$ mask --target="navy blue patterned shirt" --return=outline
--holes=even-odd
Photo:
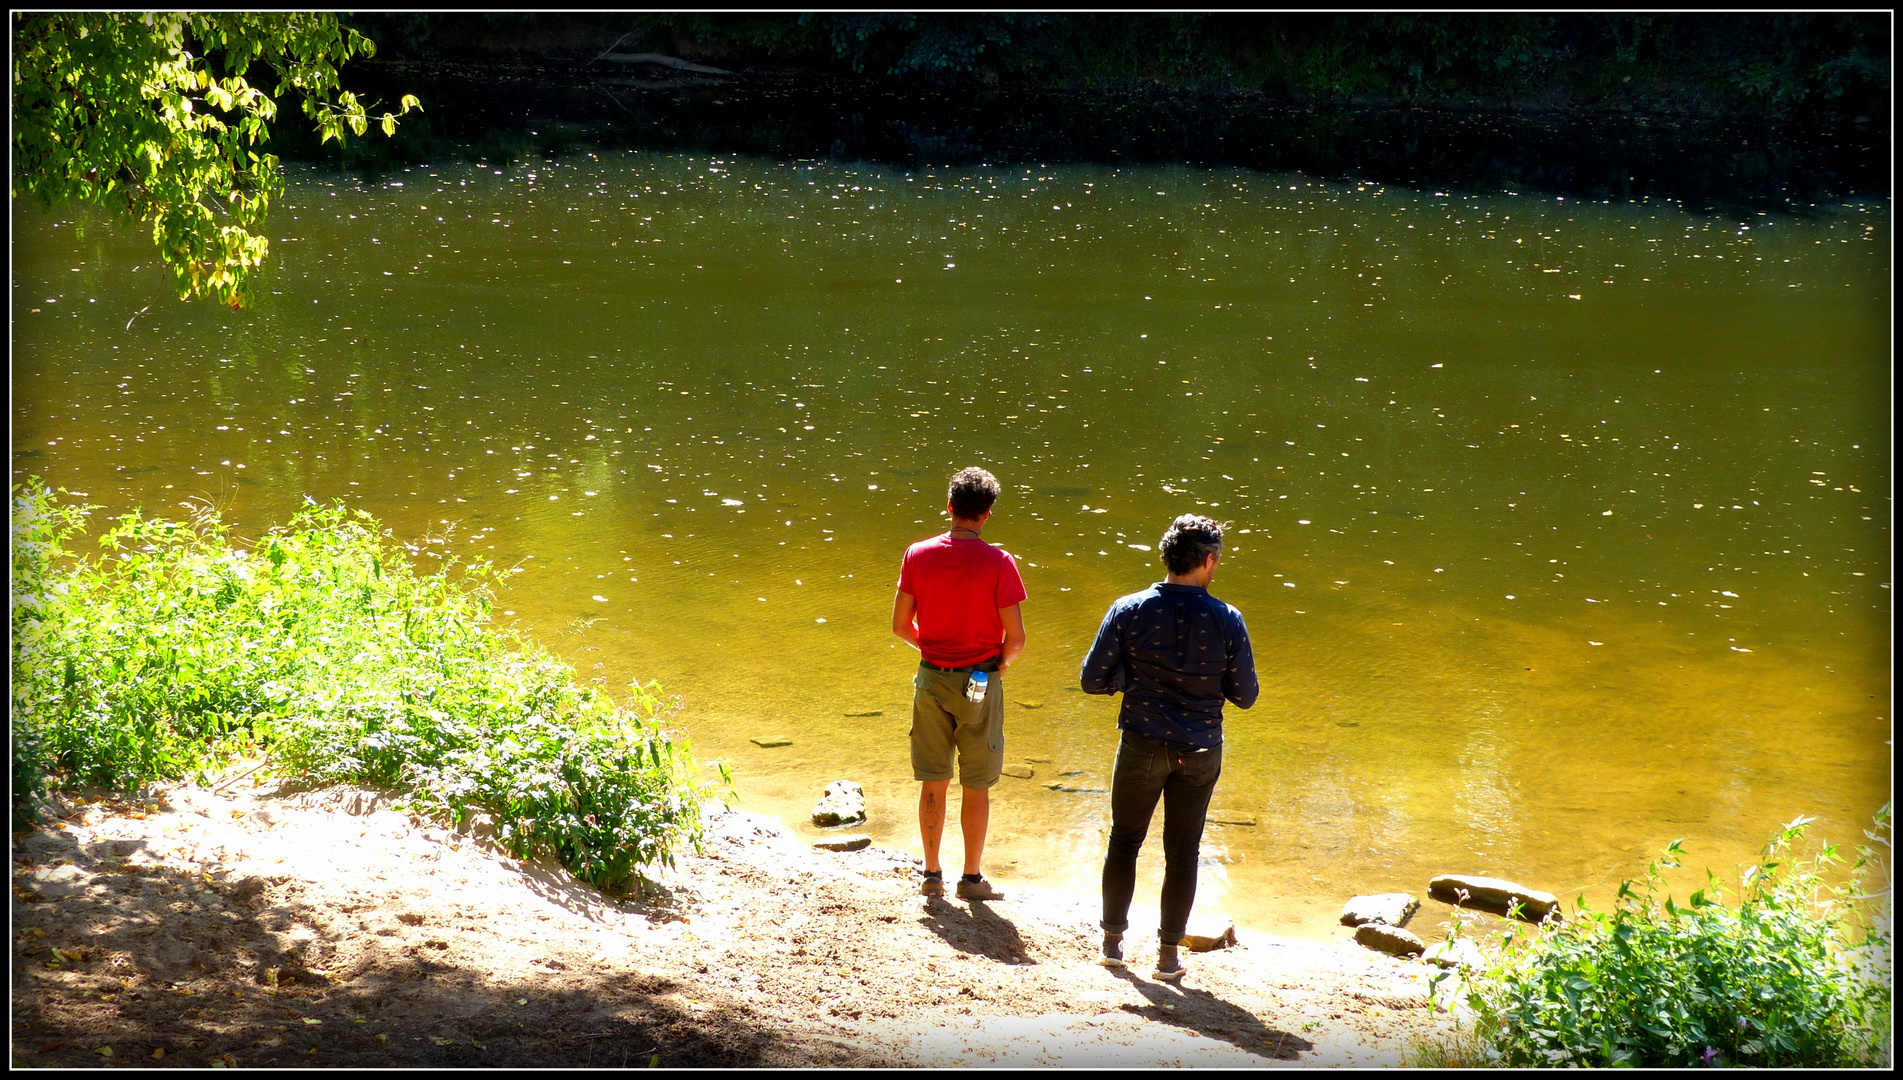
[[[1242,616],[1234,607],[1215,598],[1203,587],[1159,582],[1145,590],[1121,597],[1110,606],[1081,670],[1082,690],[1094,694],[1124,693],[1117,727],[1164,742],[1203,748],[1220,746],[1224,700],[1246,710],[1257,700],[1259,689],[1249,638]]]

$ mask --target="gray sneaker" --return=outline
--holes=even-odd
[[[1103,938],[1100,955],[1097,961],[1099,965],[1110,968],[1126,968],[1122,947],[1122,935],[1106,933]]]
[[[1002,900],[1005,896],[995,889],[988,880],[981,877],[977,882],[966,882],[961,878],[954,891],[957,898],[970,901],[985,901]]]
[[[1186,970],[1179,959],[1179,947],[1174,945],[1159,945],[1159,953],[1155,969],[1151,972],[1151,978],[1160,982],[1175,984],[1180,982]]]
[[[936,875],[928,875],[923,878],[919,890],[922,895],[930,897],[942,897],[945,892],[945,888],[942,876]]]

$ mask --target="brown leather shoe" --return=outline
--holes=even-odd
[[[1180,983],[1186,970],[1181,963],[1178,946],[1161,945],[1159,949],[1159,955],[1155,968],[1151,973],[1151,978],[1159,982],[1172,983]]]
[[[954,891],[957,898],[969,901],[991,901],[1004,899],[1004,895],[993,887],[989,881],[981,877],[979,881],[974,883],[965,881],[961,878]]]
[[[920,890],[921,895],[931,897],[942,897],[945,892],[945,886],[941,876],[927,876],[922,879]]]

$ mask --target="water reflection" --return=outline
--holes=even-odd
[[[139,236],[16,207],[14,464],[112,509],[217,500],[250,535],[313,499],[346,498],[432,558],[487,558],[514,571],[498,607],[609,684],[654,676],[679,695],[701,754],[734,759],[745,804],[800,820],[826,781],[848,775],[864,783],[880,843],[915,844],[904,735],[910,660],[886,629],[899,552],[937,529],[945,475],[981,463],[1008,485],[988,535],[1021,558],[1031,647],[1010,686],[1008,754],[1049,760],[998,798],[998,861],[1035,880],[1092,882],[1108,820],[1103,795],[1042,786],[1074,770],[1081,790],[1106,786],[1116,703],[1075,693],[1075,669],[1107,602],[1158,577],[1156,538],[1174,514],[1195,509],[1235,522],[1217,592],[1246,613],[1263,667],[1262,703],[1231,718],[1221,802],[1258,823],[1211,828],[1232,911],[1285,932],[1327,934],[1344,891],[1420,890],[1431,873],[1493,869],[1551,888],[1603,887],[1676,835],[1722,868],[1800,812],[1849,837],[1888,790],[1887,206],[1856,204],[1811,219],[1698,217],[1657,206],[1465,195],[1182,168],[925,169],[606,153],[524,164],[411,168],[396,186],[300,172],[274,221],[273,269],[256,308],[239,314],[170,302]],[[765,732],[793,734],[787,748],[752,745]]]

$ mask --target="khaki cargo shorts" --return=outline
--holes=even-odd
[[[985,790],[995,785],[1001,777],[1004,741],[1002,731],[1003,701],[1002,678],[997,671],[988,671],[989,686],[983,703],[973,703],[965,697],[968,673],[941,671],[921,663],[914,677],[914,716],[909,738],[914,778],[926,783],[953,779],[952,759],[955,749],[958,760],[957,776],[961,787]]]

